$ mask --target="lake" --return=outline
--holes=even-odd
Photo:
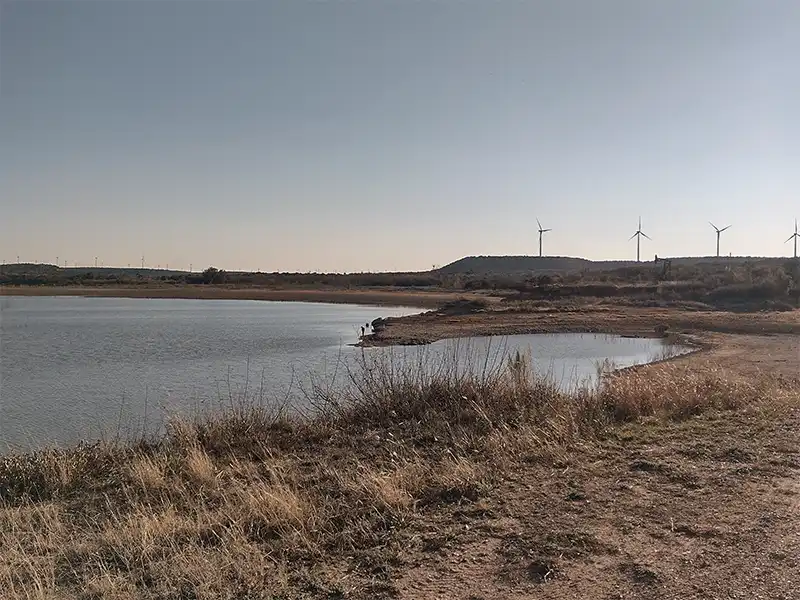
[[[312,373],[317,381],[341,379],[341,364],[364,355],[351,345],[357,341],[360,327],[376,318],[417,313],[419,309],[309,303],[232,300],[136,299],[64,297],[4,297],[0,297],[0,450],[29,448],[49,444],[70,444],[82,439],[110,438],[160,429],[168,415],[191,414],[240,398],[257,396],[267,402],[290,400],[300,406]],[[444,340],[426,347],[374,348],[362,351],[372,356],[381,352],[394,363],[435,364],[444,356],[452,356],[457,364],[475,370],[503,364],[507,353],[520,349],[531,356],[538,371],[548,373],[565,386],[595,376],[598,363],[608,360],[621,367],[659,358],[664,349],[662,340],[574,334]]]

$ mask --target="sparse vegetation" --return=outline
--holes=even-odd
[[[707,309],[744,311],[765,310],[790,310],[800,304],[800,264],[797,260],[773,258],[697,259],[673,259],[669,277],[665,277],[660,263],[595,262],[555,257],[471,257],[433,271],[417,273],[360,273],[342,274],[302,273],[256,273],[230,272],[210,267],[200,273],[130,269],[63,269],[50,265],[6,265],[0,272],[0,286],[36,286],[110,288],[122,286],[133,289],[197,289],[252,290],[257,289],[278,290],[307,289],[330,290],[374,289],[490,293],[512,302],[528,301],[549,302],[604,300],[619,304],[646,306],[686,306],[690,304]]]
[[[309,393],[318,410],[312,418],[293,417],[245,400],[220,413],[170,423],[164,438],[119,445],[98,444],[0,457],[0,586],[4,598],[199,598],[380,597],[394,595],[394,578],[404,563],[404,549],[427,522],[452,505],[478,505],[502,479],[532,461],[558,465],[576,448],[626,423],[642,419],[681,420],[705,411],[754,406],[797,395],[797,384],[777,378],[750,380],[709,367],[698,369],[674,362],[606,377],[599,389],[563,393],[549,381],[534,377],[525,357],[515,356],[506,365],[478,377],[435,368],[420,372],[390,370],[387,364],[366,359],[352,373],[349,388],[335,392],[320,386]],[[541,581],[555,573],[554,558],[542,557]]]

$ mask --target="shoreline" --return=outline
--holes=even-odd
[[[677,309],[644,308],[621,306],[595,306],[579,310],[555,312],[532,312],[490,311],[458,315],[431,312],[387,319],[384,328],[359,344],[366,347],[401,345],[422,345],[445,339],[467,337],[570,333],[615,335],[625,337],[665,338],[694,348],[690,352],[638,367],[644,368],[662,362],[681,362],[699,367],[713,364],[734,369],[755,377],[769,371],[790,379],[800,379],[800,311],[763,313],[734,313],[719,311],[684,311]],[[667,327],[663,335],[658,333],[656,326]]]
[[[487,298],[479,294],[438,291],[366,289],[320,288],[289,288],[279,289],[232,287],[197,285],[176,286],[144,286],[140,287],[98,286],[0,286],[0,296],[22,296],[27,297],[64,296],[119,298],[169,299],[226,300],[249,300],[287,302],[305,302],[383,306],[426,309],[437,308],[453,300]]]
[[[512,310],[491,310],[461,314],[445,314],[437,311],[386,319],[382,329],[369,336],[362,342],[362,346],[421,345],[450,338],[536,334],[580,333],[618,335],[625,337],[683,337],[701,334],[800,335],[800,311],[777,313],[736,313],[721,311],[686,311],[678,309],[602,305],[588,306],[578,310],[517,312]]]
[[[772,368],[775,362],[769,355],[748,357],[740,350],[744,347],[757,347],[777,353],[782,371],[794,378],[800,373],[800,310],[780,312],[738,312],[631,306],[599,303],[563,308],[553,306],[524,311],[509,303],[508,309],[497,295],[440,290],[390,289],[252,288],[198,285],[124,287],[76,286],[0,286],[0,296],[74,296],[78,297],[254,300],[280,302],[307,302],[412,308],[421,310],[416,314],[385,319],[383,328],[351,345],[357,347],[424,345],[445,339],[510,335],[571,333],[616,335],[626,337],[668,338],[700,349],[684,356],[696,357],[710,350],[733,353],[737,362],[750,361]],[[439,310],[450,302],[478,301],[486,307],[481,310]]]

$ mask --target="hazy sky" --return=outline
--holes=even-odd
[[[707,221],[734,226],[721,237],[724,254],[786,255],[794,217],[800,217],[800,3],[796,0],[530,1],[420,0],[267,1],[197,0],[0,0],[0,259],[91,264],[96,256],[106,265],[138,264],[143,253],[148,265],[306,271],[417,270],[475,254],[534,254],[537,250],[536,217],[554,230],[545,237],[545,253],[594,258],[634,258],[637,217],[654,241],[643,240],[642,257],[713,254],[714,233]]]

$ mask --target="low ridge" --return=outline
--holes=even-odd
[[[652,264],[652,260],[638,263],[633,260],[594,261],[582,258],[551,256],[540,257],[534,256],[471,256],[462,258],[433,271],[437,274],[452,275],[461,274],[484,275],[488,274],[503,275],[530,273],[560,273],[580,271],[601,271],[646,264]],[[792,260],[784,257],[712,257],[669,257],[673,264],[687,265],[705,263],[713,263],[738,264],[755,261],[771,264],[781,264],[787,260]]]

